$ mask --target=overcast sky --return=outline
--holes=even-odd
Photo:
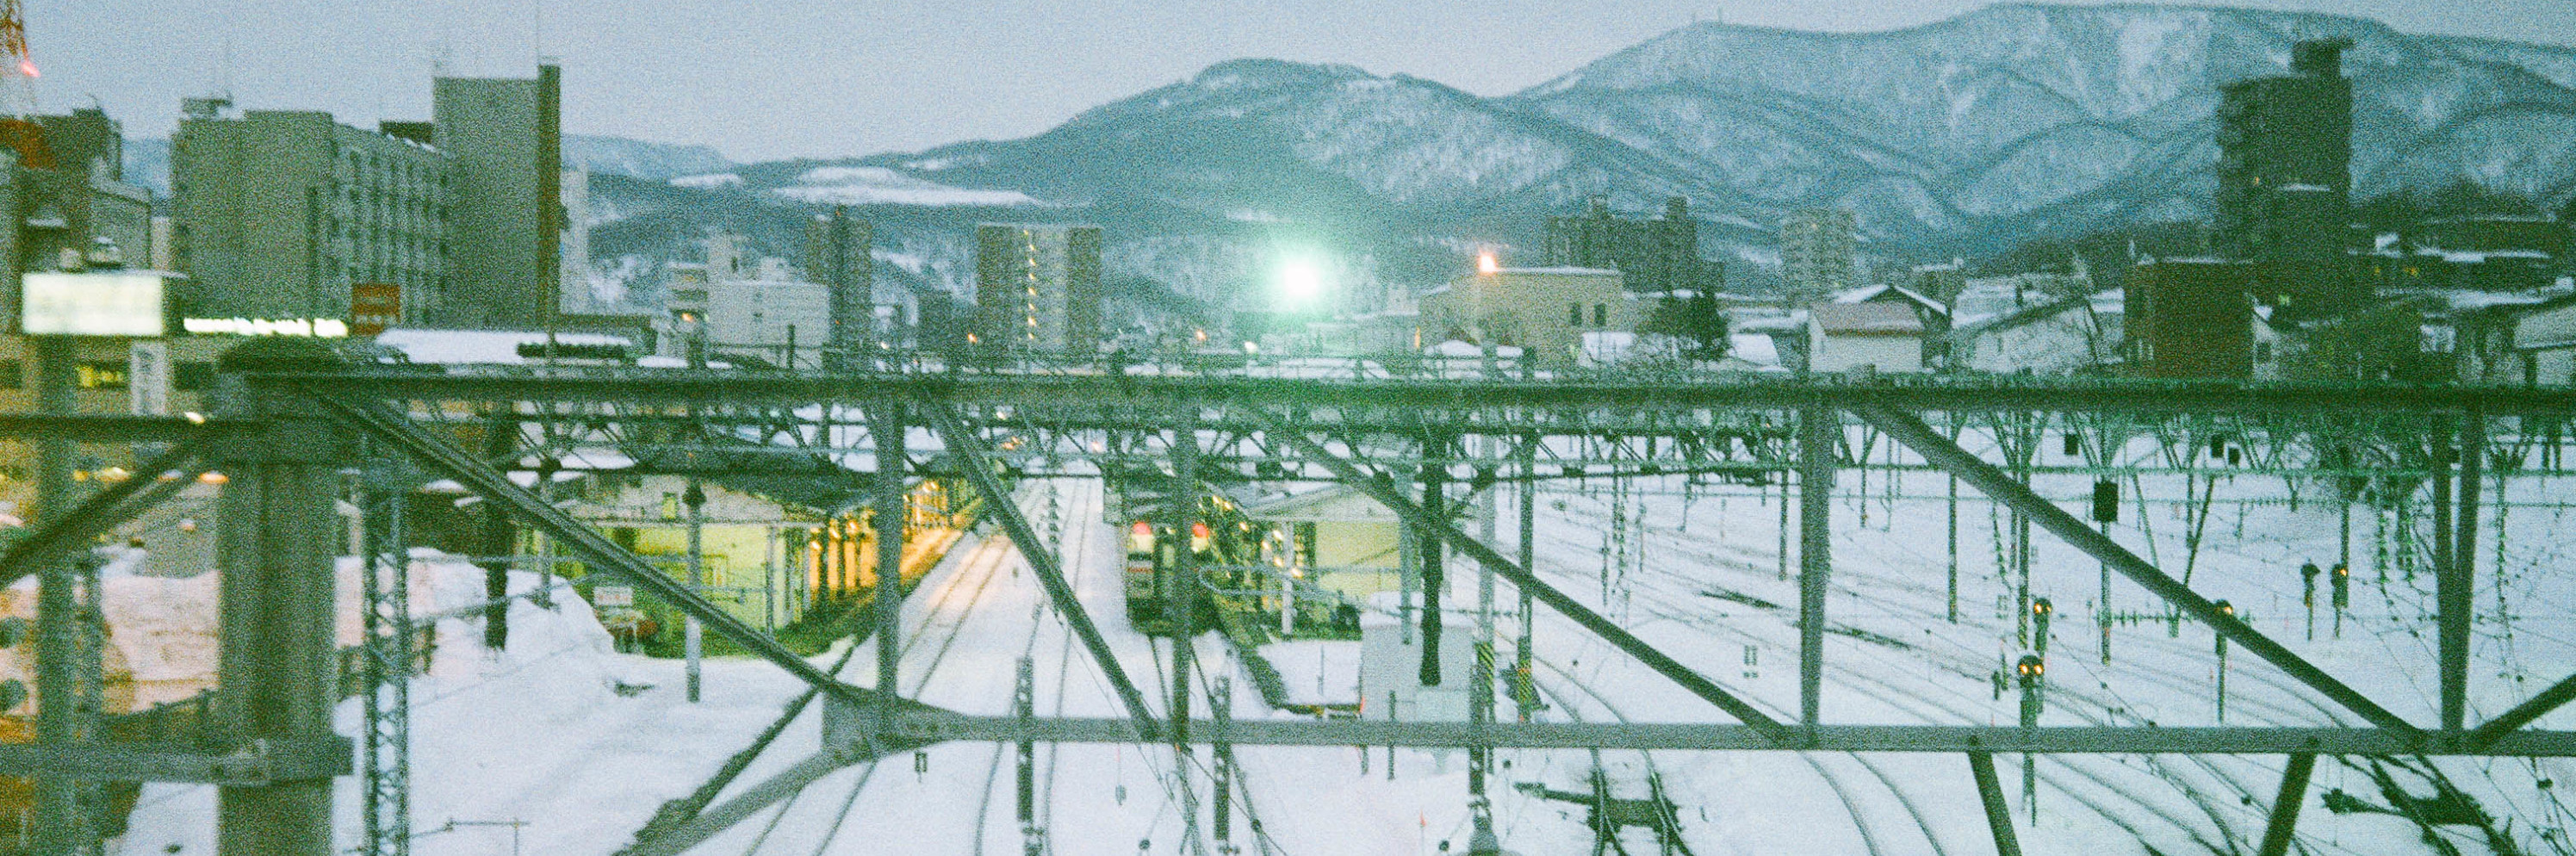
[[[567,131],[711,145],[737,160],[845,156],[1038,133],[1091,106],[1185,78],[1211,63],[1249,55],[1352,64],[1378,74],[1405,73],[1488,95],[1510,93],[1694,20],[1842,31],[1892,29],[1938,20],[1985,4],[1976,0],[1513,0],[1472,4],[1424,0],[1275,0],[1230,4],[1165,0],[692,0],[24,0],[42,107],[49,112],[101,102],[135,136],[167,134],[182,96],[228,89],[246,109],[324,109],[363,127],[380,117],[425,118],[433,66],[458,74],[529,76],[540,53],[563,62]],[[2402,30],[2576,44],[2576,0],[2247,0],[2236,5],[2374,16]]]

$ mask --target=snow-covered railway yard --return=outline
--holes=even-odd
[[[705,702],[683,701],[679,662],[616,653],[583,603],[565,599],[555,611],[517,603],[509,652],[475,651],[473,622],[443,621],[437,670],[414,684],[414,849],[421,854],[616,853],[664,801],[685,795],[770,725],[804,687],[779,669],[747,658],[710,661]],[[1821,721],[1837,724],[2013,725],[2020,691],[1997,685],[2024,651],[2009,515],[1963,488],[1954,531],[1942,473],[1846,470],[1835,496]],[[1540,575],[1778,719],[1795,722],[1799,700],[1796,556],[1781,557],[1781,489],[1663,477],[1541,481],[1533,543]],[[2352,508],[2351,608],[2337,618],[2319,579],[2312,639],[2299,566],[2337,561],[2342,507],[2324,488],[2251,473],[2240,476],[2145,475],[2128,485],[2111,537],[2211,598],[2229,600],[2255,628],[2414,724],[2438,721],[2432,571],[2422,559],[2397,559],[2430,525]],[[1034,823],[1017,821],[1010,746],[954,742],[836,771],[687,851],[704,854],[1012,853],[1111,854],[1214,852],[1209,750],[1194,752],[1183,789],[1167,746],[1040,745]],[[1675,804],[1681,845],[1693,853],[1974,854],[1995,848],[1965,759],[1954,754],[1499,750],[1491,792],[1496,830],[1511,853],[1594,853],[1585,807],[1540,793],[1590,790],[1596,770],[1612,795],[1641,798],[1656,786]],[[1008,541],[996,535],[962,541],[906,604],[905,695],[965,713],[1008,714],[1020,658],[1032,659],[1040,716],[1116,717],[1120,706]],[[1997,759],[2026,853],[2251,853],[2264,833],[2284,756],[2098,755],[2038,757],[2035,806],[2025,802],[2020,756]],[[1241,746],[1232,797],[1234,852],[1294,854],[1464,853],[1470,828],[1466,752]],[[2320,758],[2294,843],[2304,853],[2565,852],[2568,815],[2552,787],[2568,765],[2556,759]],[[2042,532],[2032,535],[2028,591],[2055,604],[2041,725],[2220,725],[2219,654],[2211,632],[2114,576],[2108,663],[2098,630],[2100,562]],[[2491,483],[2479,538],[2469,721],[2495,715],[2574,669],[2563,480],[2521,475]],[[1724,714],[1561,617],[1541,612],[1532,650],[1539,721],[1732,722]],[[1023,487],[1024,498],[1061,490],[1063,564],[1078,595],[1149,698],[1170,698],[1166,645],[1124,624],[1117,530],[1102,522],[1098,481],[1058,480]],[[2225,725],[2362,725],[2362,721],[2240,649],[2226,661]],[[212,853],[213,788],[149,785],[123,844],[126,854]],[[2381,778],[2420,798],[2452,787],[2484,809],[2490,825],[2425,827],[2393,813],[2329,811],[2328,794],[2385,809]],[[1270,646],[1290,684],[1345,697],[1359,643],[1298,641]],[[1221,635],[1197,639],[1196,710],[1225,674],[1239,719],[1297,717],[1265,708]],[[730,798],[820,749],[820,713],[809,706],[718,798]],[[2073,510],[2090,497],[2091,477],[2037,475],[2033,488]],[[817,658],[863,686],[875,667],[871,642]],[[1475,565],[1453,557],[1446,608],[1473,617]],[[469,602],[479,570],[432,561],[437,587]],[[1521,622],[1509,585],[1499,585],[1500,665]],[[356,829],[356,782],[343,779],[339,829]],[[1639,827],[1618,839],[1631,854],[1657,851],[1655,836]],[[1518,487],[1494,490],[1498,519],[1515,519]],[[1190,842],[1181,805],[1200,813]],[[1949,602],[1954,543],[1959,595]]]

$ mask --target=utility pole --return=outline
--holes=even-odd
[[[1495,570],[1481,560],[1478,564],[1476,620],[1470,691],[1470,723],[1481,727],[1494,721],[1495,618],[1494,614]],[[1476,502],[1479,542],[1490,546],[1495,542],[1497,526],[1496,509],[1498,490],[1492,479],[1498,467],[1494,438],[1481,431],[1475,437],[1474,457],[1477,463],[1479,495]],[[1474,829],[1471,839],[1471,854],[1475,843],[1493,840],[1492,808],[1488,790],[1493,768],[1493,749],[1482,747],[1470,747],[1470,806]],[[1495,347],[1488,340],[1483,349],[1486,376],[1493,376]]]

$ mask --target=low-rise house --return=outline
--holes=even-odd
[[[1846,372],[1869,366],[1881,372],[1915,372],[1924,369],[1923,355],[1926,332],[1921,316],[1912,308],[1898,303],[1877,301],[1854,303],[1824,303],[1809,307],[1808,370],[1818,372]]]

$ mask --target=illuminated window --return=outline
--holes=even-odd
[[[76,368],[77,388],[85,390],[118,390],[127,389],[129,385],[127,363],[119,361],[93,361],[80,363]]]

